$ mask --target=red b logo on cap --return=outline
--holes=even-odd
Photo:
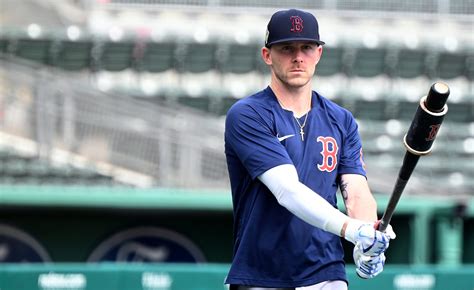
[[[303,21],[301,17],[299,16],[291,16],[290,18],[292,25],[291,32],[302,32],[303,28]]]

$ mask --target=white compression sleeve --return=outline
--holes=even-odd
[[[335,208],[318,194],[299,181],[298,175],[295,166],[288,164],[277,166],[268,170],[258,177],[261,182],[265,184],[278,200],[279,204],[283,206],[299,218],[312,225],[334,234],[340,236],[345,222],[349,222],[350,218]]]

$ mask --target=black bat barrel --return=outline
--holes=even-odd
[[[446,102],[449,95],[449,87],[445,84],[439,82],[432,85],[427,96],[422,98],[411,125],[404,139],[404,143],[407,150],[396,182],[385,211],[381,220],[377,225],[378,230],[385,231],[389,224],[397,204],[412,173],[420,157],[431,152],[432,146],[447,110]]]
[[[447,110],[446,102],[449,95],[449,87],[443,83],[438,82],[432,85],[427,96],[422,98],[411,125],[405,138],[404,141],[406,147],[409,152],[415,155],[425,155],[431,153],[432,146]]]

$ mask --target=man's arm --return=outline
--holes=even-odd
[[[372,244],[380,239],[383,234],[375,231],[374,226],[376,219],[376,215],[374,212],[374,218],[367,222],[363,220],[348,217],[330,204],[318,194],[299,181],[298,175],[295,167],[289,164],[285,164],[274,167],[268,170],[258,177],[261,182],[270,190],[280,204],[301,219],[314,226],[334,234],[341,236],[355,244],[364,236],[370,236],[368,243]],[[361,231],[365,228],[372,229],[370,235],[361,235]],[[378,252],[378,247],[372,247],[372,250]],[[385,244],[383,244],[384,249],[385,251]]]
[[[377,221],[377,204],[371,192],[367,181],[364,176],[357,174],[341,174],[340,188],[344,201],[347,213],[349,217],[365,221],[372,222]]]
[[[356,199],[350,199],[351,214],[362,216],[364,220],[346,216],[320,196],[305,185],[300,182],[295,166],[288,164],[283,164],[268,170],[258,177],[261,182],[266,185],[281,205],[303,220],[314,226],[343,237],[355,245],[354,257],[357,267],[357,273],[364,278],[373,278],[383,270],[383,264],[385,260],[383,253],[389,246],[389,237],[383,233],[375,230],[374,225],[377,218],[375,202],[369,190],[363,191],[370,195],[352,195],[361,199],[355,202]],[[350,175],[343,178],[344,184],[348,184],[343,193],[351,194],[353,190],[364,188],[364,185],[357,176]],[[370,197],[367,207],[359,204],[365,204],[366,196]],[[367,182],[365,188],[368,189]]]
[[[344,201],[346,207],[347,215],[353,218],[371,222],[377,221],[377,204],[371,192],[366,179],[364,176],[356,174],[345,174],[341,175],[340,188]],[[378,255],[367,255],[362,248],[357,242],[353,252],[354,261],[356,265],[356,271],[359,276],[363,278],[373,278],[383,271],[383,267],[385,262],[385,256],[383,252]],[[396,236],[391,227],[387,228],[388,237],[392,239]]]

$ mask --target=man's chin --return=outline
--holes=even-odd
[[[293,80],[289,80],[287,83],[289,86],[296,89],[297,88],[301,88],[305,86],[309,83],[309,80],[305,79],[291,79]]]

